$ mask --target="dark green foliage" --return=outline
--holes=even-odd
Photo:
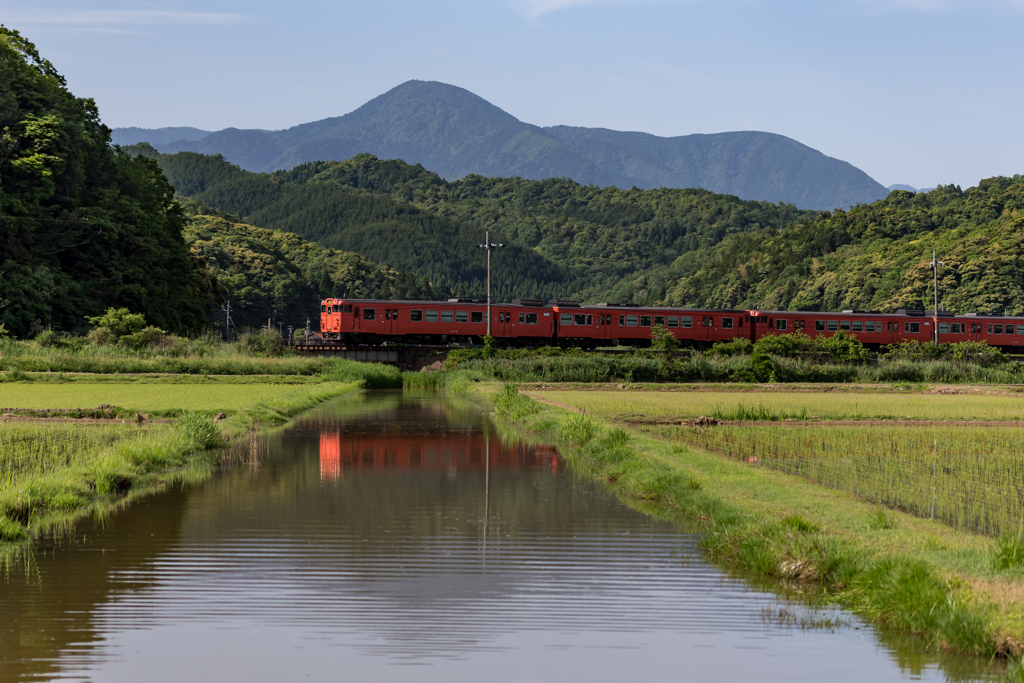
[[[271,328],[259,331],[247,329],[239,335],[238,342],[239,350],[249,355],[263,357],[273,357],[282,355],[282,337],[277,329]]]
[[[324,298],[337,297],[399,299],[429,299],[441,296],[420,277],[375,264],[356,254],[323,247],[292,234],[258,228],[231,219],[201,214],[191,216],[184,232],[185,238],[209,266],[231,303],[233,323],[239,328],[265,326],[269,317],[276,326],[278,320],[295,327],[297,337],[309,318],[313,331],[319,330],[320,301]],[[187,202],[185,208],[190,213],[211,211],[207,208]],[[211,322],[212,327],[223,329],[223,316],[217,315]]]
[[[31,336],[50,326],[58,330],[82,330],[83,316],[97,315],[109,307],[127,306],[144,313],[151,322],[164,329],[182,332],[202,326],[206,312],[216,301],[215,285],[200,261],[190,252],[180,233],[184,220],[173,198],[173,191],[153,161],[135,158],[109,146],[110,130],[101,123],[94,101],[74,97],[52,64],[40,56],[33,45],[14,30],[0,28],[0,320],[15,337]]]
[[[890,361],[913,361],[918,362],[940,360],[948,361],[952,360],[987,367],[1002,365],[1010,360],[999,348],[990,346],[982,342],[941,343],[937,345],[932,342],[920,343],[915,340],[911,340],[901,343],[885,347],[885,360]]]
[[[777,230],[812,213],[762,202],[745,201],[700,190],[622,190],[581,185],[565,179],[538,181],[472,176],[450,183],[420,167],[361,154],[345,162],[317,162],[269,175],[249,173],[220,159],[191,153],[159,155],[150,146],[138,145],[131,150],[155,158],[180,193],[218,211],[233,214],[254,225],[294,233],[322,245],[357,252],[366,258],[425,277],[443,296],[484,296],[487,262],[478,246],[488,229],[493,240],[507,245],[493,254],[493,291],[496,299],[586,297],[651,304],[662,299],[667,283],[662,274],[681,254],[719,243],[726,235],[768,227]]]

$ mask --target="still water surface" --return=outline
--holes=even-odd
[[[988,680],[967,660],[926,656],[916,641],[897,641],[840,612],[814,612],[728,576],[701,558],[694,535],[626,508],[598,486],[574,476],[553,448],[502,443],[478,412],[453,400],[382,392],[336,401],[268,439],[258,465],[232,465],[201,485],[152,497],[40,550],[27,570],[13,569],[0,586],[0,682],[33,680],[146,681],[286,681],[299,680],[392,681],[807,681]]]

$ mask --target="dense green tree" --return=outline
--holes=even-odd
[[[203,326],[206,313],[216,302],[216,285],[202,261],[189,249],[181,235],[184,219],[174,199],[174,192],[152,160],[136,157],[109,146],[110,130],[101,123],[94,101],[73,96],[52,64],[40,56],[35,47],[17,32],[0,26],[0,321],[16,336],[26,336],[48,326],[69,330],[84,329],[86,316],[97,316],[110,307],[124,307],[145,315],[151,323],[169,331],[183,332]]]

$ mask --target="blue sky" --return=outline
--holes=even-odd
[[[983,177],[1024,173],[1024,57],[1024,0],[462,0],[345,2],[238,0],[139,2],[71,0],[5,0],[0,22],[20,30],[59,68],[76,95],[94,97],[108,126],[192,126],[213,130],[227,127],[276,129],[343,114],[408,79],[438,80],[467,88],[524,121],[541,125],[567,124],[643,131],[665,136],[738,130],[761,130],[783,134],[857,166],[882,183],[974,185]]]

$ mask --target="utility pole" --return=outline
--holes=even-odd
[[[933,268],[934,298],[934,331],[933,333],[935,345],[939,344],[939,325],[938,321],[939,313],[937,289],[937,277],[938,267],[945,264],[936,260],[936,253],[933,249],[933,258],[931,264]]]
[[[231,317],[230,315],[231,311],[230,300],[228,300],[225,307],[221,310],[224,310],[226,315],[225,339],[223,340],[226,342],[230,341],[230,337]]]
[[[492,332],[491,293],[491,253],[493,249],[505,247],[503,244],[496,244],[489,241],[489,231],[485,231],[485,244],[478,245],[478,247],[486,249],[487,255],[487,337],[490,337]]]

